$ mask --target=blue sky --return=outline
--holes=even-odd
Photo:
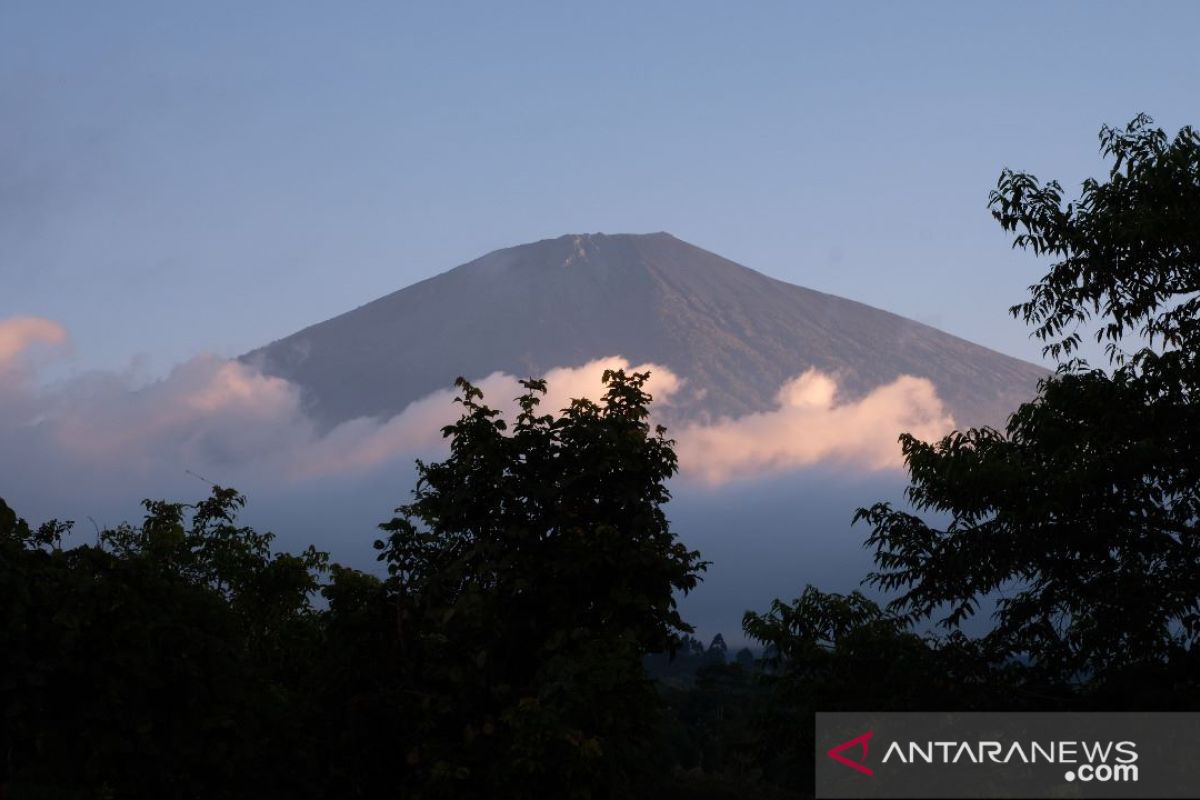
[[[122,368],[136,355],[148,377],[200,352],[239,353],[499,247],[571,232],[666,231],[774,276],[893,310],[1011,354],[1035,359],[1040,349],[1004,311],[1041,272],[1031,257],[1015,253],[985,210],[986,193],[1006,164],[1073,183],[1097,171],[1096,130],[1145,110],[1169,130],[1200,121],[1200,60],[1195,56],[1200,4],[1190,3],[428,3],[62,3],[1,0],[0,28],[0,315],[38,314],[67,324],[77,343],[71,369]]]

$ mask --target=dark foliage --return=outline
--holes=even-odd
[[[70,526],[53,521],[33,530],[0,501],[0,688],[0,756],[0,784],[8,784],[14,797],[241,797],[286,782],[286,775],[273,771],[292,744],[294,691],[317,633],[307,595],[316,589],[325,558],[311,549],[301,556],[270,555],[270,537],[234,525],[243,498],[218,486],[210,498],[193,507],[147,501],[144,523],[101,533],[98,544],[63,550],[60,543]]]
[[[1015,245],[1055,260],[1048,274],[1031,289],[1031,300],[1012,309],[1062,362],[1057,373],[1043,382],[1038,397],[1013,413],[1004,432],[988,429],[957,432],[934,444],[901,437],[912,481],[907,495],[917,511],[934,511],[952,518],[945,528],[935,528],[913,514],[881,504],[857,513],[870,524],[879,571],[870,577],[875,586],[901,592],[893,607],[913,621],[936,616],[951,630],[993,598],[998,598],[997,625],[984,644],[998,657],[1027,659],[1032,678],[1068,690],[1081,687],[1114,703],[1168,705],[1196,695],[1197,646],[1200,638],[1200,295],[1200,135],[1187,127],[1172,140],[1142,115],[1123,130],[1104,128],[1100,149],[1112,162],[1107,182],[1085,181],[1079,201],[1064,204],[1058,183],[1040,184],[1030,175],[1005,171],[991,197],[992,213],[1005,229],[1016,233]],[[1110,370],[1093,369],[1076,357],[1081,329],[1095,322],[1095,341],[1107,342]]]
[[[642,388],[648,375],[614,370],[603,375],[608,391],[600,404],[577,399],[557,417],[537,412],[544,381],[528,381],[512,431],[496,410],[481,404],[481,392],[461,379],[463,418],[444,430],[452,445],[447,461],[420,465],[416,497],[382,528],[390,535],[378,544],[391,576],[386,585],[389,602],[395,605],[404,679],[426,696],[418,703],[406,702],[403,747],[410,755],[412,785],[445,796],[568,797],[619,796],[656,767],[651,747],[657,715],[656,695],[641,666],[646,653],[673,648],[690,629],[676,612],[675,597],[694,588],[704,564],[677,541],[660,506],[670,498],[664,482],[677,470],[671,442],[646,422],[650,397]]]

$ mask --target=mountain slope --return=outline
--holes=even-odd
[[[1019,403],[1030,398],[1044,370],[918,323],[853,301],[781,282],[663,233],[643,235],[576,235],[500,250],[277,341],[242,358],[302,386],[309,411],[326,427],[359,416],[387,417],[433,391],[450,386],[457,375],[478,378],[497,370],[524,377],[610,355],[665,365],[687,380],[692,400],[681,407],[684,414],[736,415],[772,408],[780,385],[811,367],[837,374],[848,397],[859,395],[904,373],[930,379],[960,425],[1000,424]]]

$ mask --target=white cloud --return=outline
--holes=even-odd
[[[113,373],[95,373],[47,387],[37,385],[34,353],[40,345],[66,346],[68,338],[63,326],[46,319],[23,317],[0,322],[0,480],[57,487],[61,490],[159,492],[190,470],[251,491],[257,486],[288,486],[326,477],[369,473],[417,456],[436,457],[446,450],[440,430],[461,413],[450,387],[420,399],[389,420],[356,419],[322,435],[302,411],[298,387],[241,363],[208,356],[191,359],[149,386],[135,388],[128,377]],[[782,387],[776,410],[707,424],[685,424],[674,428],[683,474],[713,484],[775,471],[835,462],[871,470],[901,466],[897,435],[902,431],[933,438],[953,426],[929,381],[904,376],[853,402],[839,402],[835,379],[811,370]],[[559,367],[545,374],[549,389],[540,409],[555,414],[576,397],[601,398],[604,369],[649,370],[656,408],[668,407],[684,382],[668,368],[652,364],[631,365],[625,358],[610,356],[575,367]],[[488,403],[512,418],[521,388],[513,376],[495,372],[476,381]]]
[[[811,369],[783,386],[778,395],[778,406],[774,410],[711,423],[685,426],[678,432],[678,451],[683,471],[713,485],[764,473],[834,462],[874,471],[903,466],[897,437],[904,431],[926,439],[939,437],[953,428],[953,420],[946,412],[929,380],[904,375],[857,400],[839,403],[837,383],[832,377]]]

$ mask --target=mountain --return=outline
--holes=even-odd
[[[960,425],[1000,424],[1019,403],[1029,399],[1045,370],[911,320],[857,302],[779,281],[664,233],[641,235],[572,235],[499,250],[248,353],[243,359],[302,387],[307,409],[325,427],[360,416],[388,417],[430,392],[449,387],[458,375],[479,378],[499,369],[522,378],[612,355],[665,365],[686,379],[692,401],[681,413],[737,416],[774,407],[776,394],[783,384],[812,366],[838,375],[847,398],[860,395],[903,374],[929,378]]]

